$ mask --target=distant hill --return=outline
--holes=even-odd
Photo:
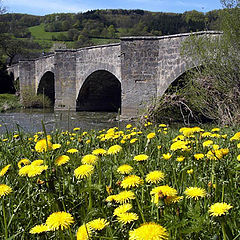
[[[205,14],[194,10],[179,14],[175,13],[153,12],[138,10],[114,10],[94,10],[82,13],[61,13],[42,16],[36,16],[32,15],[11,13],[0,15],[0,33],[7,33],[12,35],[18,39],[28,40],[34,42],[36,51],[48,51],[53,47],[54,43],[64,43],[69,48],[77,48],[91,45],[104,44],[114,42],[118,42],[120,37],[127,36],[136,36],[143,35],[148,36],[155,35],[159,36],[193,31],[212,30],[219,30],[219,14],[221,10],[214,10]]]

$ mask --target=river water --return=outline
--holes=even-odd
[[[116,120],[118,117],[116,113],[100,112],[81,112],[59,111],[55,112],[51,109],[20,109],[22,110],[12,112],[10,111],[4,113],[0,113],[0,124],[2,125],[0,128],[0,133],[16,131],[19,129],[26,132],[33,133],[43,130],[42,124],[43,122],[48,133],[57,129],[72,131],[73,128],[78,127],[85,130],[95,129],[98,130],[105,128],[108,128],[116,126],[122,128],[127,122],[121,122]]]

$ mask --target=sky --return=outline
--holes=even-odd
[[[7,8],[7,12],[12,13],[23,13],[37,15],[44,15],[54,13],[65,13],[69,12],[74,13],[97,9],[140,9],[157,12],[168,12],[181,13],[186,11],[195,10],[205,12],[221,8],[220,0],[3,0],[3,5]]]

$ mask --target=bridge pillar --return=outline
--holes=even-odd
[[[136,116],[140,114],[149,102],[150,102],[156,97],[157,93],[157,86],[158,64],[159,46],[159,42],[157,38],[153,37],[125,37],[121,39],[121,62],[122,70],[121,68],[122,82],[122,117],[126,116],[127,117]]]
[[[36,91],[35,74],[35,61],[33,60],[28,60],[24,61],[19,61],[19,76],[20,90],[20,94],[22,97],[22,92],[31,90]]]
[[[57,110],[76,110],[76,51],[74,50],[59,50],[55,51],[55,105],[54,109]]]

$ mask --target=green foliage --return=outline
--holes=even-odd
[[[2,112],[8,110],[19,108],[21,107],[20,100],[19,102],[19,97],[13,94],[0,94],[0,112]]]
[[[50,99],[46,96],[42,94],[38,94],[38,96],[33,89],[28,87],[25,87],[21,92],[21,103],[23,107],[28,108],[48,108],[52,106],[52,103]]]

